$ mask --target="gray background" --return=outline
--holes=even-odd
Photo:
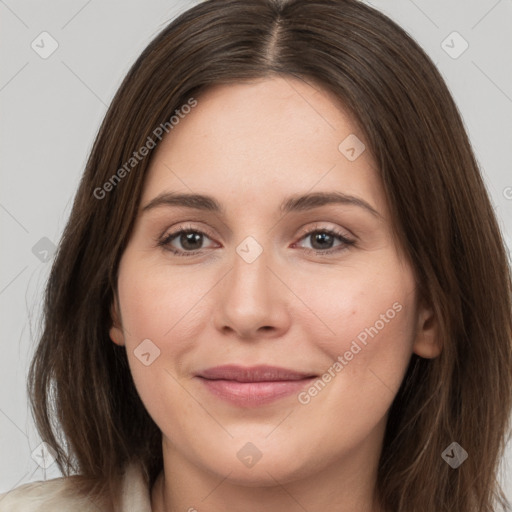
[[[0,263],[0,377],[0,492],[31,481],[61,476],[55,464],[44,470],[31,456],[40,443],[28,409],[26,391],[26,374],[39,329],[41,297],[50,266],[53,247],[57,244],[70,211],[73,197],[99,125],[116,90],[133,61],[156,34],[175,16],[197,2],[181,0],[120,1],[78,0],[0,0],[1,45],[0,100],[2,109],[0,141],[1,166],[0,213],[1,258]],[[413,36],[431,57],[445,78],[463,117],[509,248],[511,248],[512,202],[511,144],[512,140],[512,4],[511,0],[434,1],[420,0],[375,1],[368,2],[395,20]],[[502,479],[508,496],[512,501],[512,446],[511,442],[503,464],[508,468]],[[39,53],[51,49],[49,36],[39,36],[45,30],[59,44],[54,53],[45,59],[31,47],[33,40]],[[456,30],[470,46],[460,55],[464,42],[457,36],[448,36]]]

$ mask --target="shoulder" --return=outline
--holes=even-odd
[[[72,510],[78,512],[98,512],[97,506],[90,501],[79,496],[73,492],[72,487],[71,478],[67,477],[62,477],[53,479],[33,482],[21,485],[7,492],[0,494],[0,512],[51,512],[59,510]]]
[[[69,476],[33,482],[24,484],[4,493],[0,493],[0,512],[56,512],[60,511],[87,512],[111,512],[104,507],[100,507],[98,502],[77,492],[75,476]],[[147,479],[140,466],[136,464],[131,464],[125,467],[121,492],[121,511],[126,512],[151,512],[150,492]]]

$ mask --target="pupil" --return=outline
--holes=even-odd
[[[332,242],[332,237],[330,234],[326,233],[318,233],[315,235],[313,235],[313,242],[312,244],[313,248],[325,249],[326,246],[330,246]],[[320,247],[315,247],[315,242],[320,242]],[[324,243],[327,241],[327,244]]]
[[[187,234],[182,234],[181,236],[181,240],[182,246],[186,249],[188,249],[193,250],[199,248],[193,244],[199,242],[199,246],[200,248],[202,235],[198,233],[190,232]]]

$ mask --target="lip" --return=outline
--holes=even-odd
[[[310,373],[302,372],[279,367],[262,365],[250,367],[246,367],[235,365],[225,365],[203,370],[196,376],[212,394],[234,405],[242,407],[252,407],[264,405],[298,392],[318,376]]]

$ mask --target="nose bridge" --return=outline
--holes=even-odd
[[[279,327],[282,322],[286,323],[282,308],[278,307],[282,298],[279,294],[279,288],[271,271],[273,256],[270,250],[252,236],[248,236],[239,243],[235,248],[232,260],[232,268],[219,291],[219,297],[217,313],[218,327],[223,328],[228,327],[242,336],[249,337],[255,334],[258,329],[272,327],[280,331],[283,326]]]
[[[267,266],[271,265],[272,255],[267,243],[265,247],[261,236],[257,237],[262,240],[261,244],[254,236],[250,235],[245,238],[236,246],[233,258],[233,269],[230,279],[230,287],[236,294],[246,298],[251,297],[255,302],[267,298],[267,289],[270,284],[271,279],[270,272]]]

